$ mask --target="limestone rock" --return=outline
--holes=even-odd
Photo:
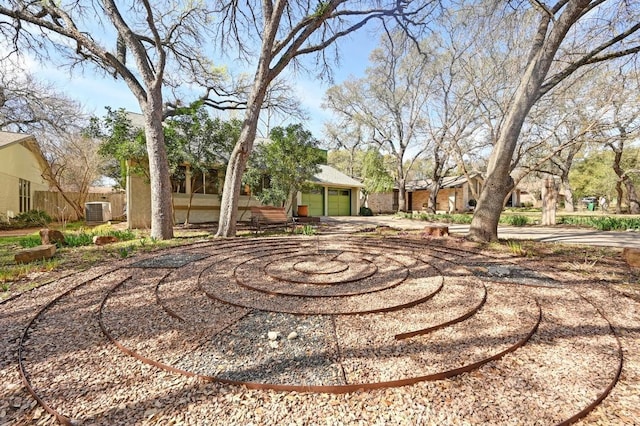
[[[281,335],[281,333],[276,331],[271,331],[269,332],[268,333],[268,338],[270,341],[274,341],[278,339]]]
[[[628,248],[624,248],[622,255],[627,264],[632,267],[640,267],[640,249],[626,247]]]
[[[118,241],[117,237],[111,236],[94,236],[93,239],[93,243],[96,245],[104,245],[114,243]]]
[[[60,243],[62,245],[66,243],[65,238],[62,232],[58,230],[55,230],[46,228],[39,231],[41,239],[41,244],[44,245]]]
[[[28,263],[37,260],[47,259],[53,257],[56,251],[56,244],[47,244],[21,250],[15,254],[14,258],[17,263]]]
[[[292,331],[292,332],[288,334],[287,339],[289,340],[293,340],[298,338],[298,333],[294,331]]]

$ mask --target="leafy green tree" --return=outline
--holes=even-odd
[[[146,151],[144,129],[134,125],[124,108],[115,110],[106,106],[107,113],[103,118],[92,117],[88,128],[84,133],[89,137],[100,138],[102,142],[98,152],[105,158],[104,175],[113,179],[117,182],[116,187],[126,189],[127,160],[132,160],[132,173],[143,175],[149,180],[148,168],[143,167],[146,157]]]
[[[192,106],[176,110],[176,115],[165,121],[165,140],[168,146],[168,154],[169,166],[173,176],[186,182],[187,177],[185,165],[189,165],[191,190],[186,215],[185,224],[188,224],[194,193],[202,189],[203,181],[200,177],[215,169],[221,169],[225,168],[230,154],[239,136],[242,124],[241,120],[235,119],[224,121],[219,118],[212,118],[199,101]]]
[[[619,209],[618,204],[624,201],[628,207],[630,205],[628,193],[620,194],[617,189],[620,181],[613,166],[615,163],[615,153],[610,151],[597,151],[590,154],[581,161],[576,162],[569,175],[570,183],[575,192],[578,199],[587,196],[606,196],[612,206],[615,199],[617,211]],[[627,171],[628,178],[632,180],[635,186],[640,185],[640,149],[636,148],[625,149],[625,151],[620,162],[621,167]]]
[[[189,165],[192,189],[188,207],[186,220],[188,223],[193,193],[199,189],[196,180],[200,173],[206,173],[210,168],[225,168],[231,151],[239,136],[242,122],[236,119],[227,121],[211,117],[200,101],[188,107],[177,108],[173,116],[165,121],[163,130],[169,169],[175,180],[183,180],[187,178],[185,165]],[[107,108],[107,114],[103,119],[93,118],[87,133],[92,136],[102,138],[100,153],[109,161],[105,174],[115,179],[122,188],[126,188],[127,161],[130,160],[129,172],[150,180],[144,131],[133,123],[124,109],[114,110]]]
[[[365,155],[362,164],[362,179],[365,186],[363,189],[364,201],[364,206],[368,207],[367,203],[368,195],[374,193],[378,193],[390,191],[394,188],[394,179],[385,167],[384,158],[376,149],[370,148]]]
[[[271,141],[257,145],[249,161],[249,167],[244,176],[244,182],[251,187],[253,193],[263,204],[267,204],[284,206],[298,191],[302,190],[304,186],[319,169],[318,165],[324,161],[324,154],[318,147],[318,142],[309,131],[305,130],[302,124],[293,124],[285,128],[277,127],[270,132]]]
[[[614,192],[616,178],[611,166],[613,159],[613,154],[609,152],[598,152],[593,154],[581,161],[575,163],[569,175],[570,183],[578,200],[587,196],[593,196],[608,195]]]
[[[360,148],[354,150],[342,149],[332,150],[328,152],[328,164],[343,173],[353,178],[360,178],[362,175],[362,165],[366,151]]]

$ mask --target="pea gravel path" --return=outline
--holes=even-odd
[[[418,240],[391,236],[321,236],[217,240],[141,255],[71,275],[0,305],[0,425],[58,423],[44,406],[77,424],[305,425],[462,424],[555,424],[576,420],[580,424],[640,424],[640,303],[591,276],[571,268],[543,267],[535,261],[485,251],[456,238]],[[21,381],[19,361],[27,381],[43,405],[34,400]],[[573,419],[603,397],[603,401],[581,419]]]

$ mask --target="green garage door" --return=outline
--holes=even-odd
[[[347,189],[335,189],[330,188],[328,191],[328,214],[331,216],[351,216],[351,191]]]
[[[302,193],[301,201],[302,201],[301,205],[307,205],[308,207],[309,216],[324,216],[324,188],[318,188],[316,189],[312,189],[311,191]]]

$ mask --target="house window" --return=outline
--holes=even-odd
[[[207,169],[204,173],[200,170],[192,170],[192,193],[211,194],[219,194],[219,186],[218,169]]]
[[[30,181],[19,179],[19,209],[20,213],[28,212],[31,208],[31,200]]]
[[[172,173],[171,179],[172,189],[174,193],[186,193],[186,166],[178,166],[173,174]]]

